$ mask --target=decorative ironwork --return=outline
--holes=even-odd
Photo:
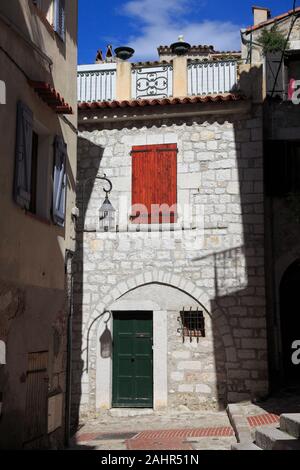
[[[116,98],[116,69],[107,69],[109,70],[97,71],[78,71],[78,101],[86,102],[89,101],[91,102],[96,101],[110,101]]]
[[[188,65],[188,91],[189,95],[199,95],[223,93],[227,93],[232,91],[235,89],[237,82],[237,61],[233,60],[226,60],[222,61],[201,61],[193,62]]]
[[[178,322],[179,320],[181,326],[178,330],[178,333],[181,333],[184,343],[186,337],[189,337],[191,343],[193,338],[197,338],[198,343],[200,337],[205,337],[205,321],[203,311],[199,311],[199,309],[195,310],[189,309],[191,310],[187,310],[183,309],[180,313],[180,317],[178,317]]]
[[[173,69],[172,65],[164,65],[162,66],[153,67],[137,68],[133,69],[132,74],[132,78],[133,84],[132,88],[134,96],[133,97],[134,99],[154,97],[159,98],[166,98],[172,95],[172,90],[173,88],[172,83],[173,73]]]

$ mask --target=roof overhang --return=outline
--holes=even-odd
[[[136,121],[140,121],[144,120],[149,121],[174,118],[184,118],[208,115],[218,115],[241,114],[248,112],[251,108],[251,101],[240,95],[234,94],[228,94],[224,95],[211,95],[194,97],[161,99],[123,101],[107,102],[79,103],[79,122],[81,125],[90,124],[96,125],[98,124]]]
[[[246,34],[250,34],[250,33],[277,22],[282,21],[286,19],[291,16],[295,15],[295,13],[298,17],[300,14],[300,7],[299,7],[295,9],[295,11],[292,9],[285,13],[269,19],[266,21],[253,26],[249,26],[245,31],[244,33]]]
[[[64,98],[48,83],[39,81],[35,81],[29,80],[29,84],[43,101],[57,114],[73,114],[73,110],[69,104],[65,102]]]

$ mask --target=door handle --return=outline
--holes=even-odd
[[[131,362],[135,362],[135,358],[133,356],[131,359]]]

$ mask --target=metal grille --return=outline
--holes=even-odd
[[[161,65],[163,66],[149,67],[137,67],[132,70],[132,91],[134,99],[154,97],[157,98],[166,98],[173,95],[173,65]]]
[[[48,352],[40,352],[36,353],[30,353],[28,356],[28,361],[26,399],[25,419],[24,438],[24,447],[30,448],[30,443],[43,437],[47,432],[47,410],[48,388],[48,378],[47,374],[48,360]]]
[[[178,331],[182,334],[183,342],[184,342],[186,337],[190,338],[191,343],[193,338],[197,338],[197,343],[200,337],[205,337],[205,324],[203,312],[204,311],[194,310],[191,309],[186,311],[183,309],[180,313],[180,317],[178,317],[178,321],[180,322],[181,326]]]
[[[237,61],[228,61],[208,62],[193,62],[188,65],[188,95],[200,95],[224,93],[233,91],[237,83]]]

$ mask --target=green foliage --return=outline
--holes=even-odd
[[[286,39],[284,35],[279,31],[276,23],[270,30],[264,29],[258,39],[258,43],[262,46],[264,54],[268,53],[273,52],[283,51],[289,47],[289,44],[286,44]]]

